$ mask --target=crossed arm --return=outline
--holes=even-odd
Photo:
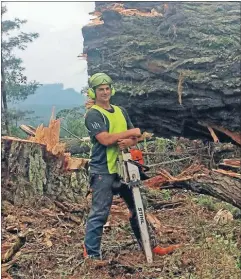
[[[138,137],[142,136],[139,128],[134,128],[123,132],[111,134],[107,132],[102,132],[96,135],[96,138],[102,145],[109,146],[113,144],[117,143],[121,149],[124,149],[130,146],[136,145],[138,141]]]
[[[95,137],[101,145],[109,146],[116,143],[119,145],[120,149],[124,149],[128,147],[136,145],[138,141],[138,138],[141,137],[141,132],[139,128],[133,128],[124,132],[118,133],[110,134],[106,131],[103,131],[95,135]],[[89,99],[85,105],[87,109],[88,109],[92,107],[94,103],[94,101]]]

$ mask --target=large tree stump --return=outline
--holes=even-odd
[[[2,187],[2,199],[7,200],[17,205],[26,204],[33,202],[40,197],[44,195],[60,201],[64,201],[81,202],[87,191],[87,174],[84,168],[77,170],[66,170],[65,165],[65,157],[62,155],[56,156],[47,151],[45,145],[23,140],[10,139],[2,139],[2,173],[1,177]]]

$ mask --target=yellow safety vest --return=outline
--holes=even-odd
[[[127,130],[127,123],[121,109],[117,106],[111,105],[114,109],[114,112],[109,112],[106,110],[96,105],[94,105],[90,108],[97,110],[107,117],[107,118],[109,122],[109,131],[108,131],[110,134],[123,132]],[[108,170],[110,174],[117,173],[117,164],[116,164],[119,152],[118,144],[114,144],[106,147],[107,164]]]

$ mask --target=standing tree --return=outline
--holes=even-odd
[[[2,20],[1,24],[2,32],[1,64],[1,75],[2,105],[1,103],[2,111],[2,127],[6,127],[5,128],[6,133],[10,135],[9,115],[8,106],[8,102],[13,102],[26,99],[29,95],[34,93],[40,84],[35,81],[28,82],[26,77],[23,73],[25,69],[22,65],[23,61],[15,56],[14,51],[17,49],[24,50],[27,48],[27,44],[34,41],[40,35],[37,33],[29,33],[21,32],[20,30],[23,24],[27,22],[26,20],[21,20],[16,18],[13,20]],[[1,10],[2,18],[7,11],[7,7],[2,5]]]

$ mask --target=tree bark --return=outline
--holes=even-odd
[[[1,151],[2,169],[1,179],[2,185],[2,199],[7,200],[17,205],[30,204],[40,198],[44,195],[56,200],[61,201],[82,202],[87,192],[87,174],[85,169],[67,171],[65,168],[65,163],[64,156],[55,156],[49,152],[46,151],[46,146],[25,140],[19,140],[11,138],[9,139],[2,139]]]
[[[2,105],[4,116],[4,120],[6,131],[8,135],[12,135],[11,134],[9,123],[8,112],[7,99],[6,94],[5,81],[5,77],[3,59],[1,59],[1,66],[2,64],[1,71],[1,87],[2,101]]]
[[[235,178],[219,173],[212,171],[209,175],[199,176],[191,180],[187,181],[173,183],[173,186],[179,188],[185,188],[201,194],[204,194],[212,196],[221,200],[229,203],[241,209],[241,178]]]
[[[195,139],[199,138],[213,140],[207,128],[198,123],[203,122],[214,129],[216,134],[220,141],[231,141],[230,134],[235,133],[235,138],[240,138],[241,133],[240,108],[241,103],[240,74],[240,4],[236,2],[208,2],[196,3],[192,2],[170,3],[146,1],[142,2],[96,2],[96,12],[101,13],[103,21],[83,27],[84,47],[84,52],[87,56],[88,70],[89,75],[99,72],[104,72],[112,77],[117,94],[113,98],[112,102],[126,108],[134,125],[157,136],[169,138],[174,136]],[[150,12],[154,10],[160,12],[155,16]],[[137,9],[131,14],[130,9]],[[217,132],[214,126],[218,128]]]

